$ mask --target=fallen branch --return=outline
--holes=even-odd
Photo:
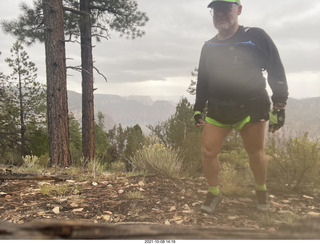
[[[63,181],[71,178],[69,177],[71,176],[61,176],[45,175],[27,174],[17,174],[14,173],[10,174],[0,174],[0,180],[52,180]]]
[[[13,240],[17,239],[34,240],[39,239],[50,240],[59,240],[57,239],[72,240],[80,239],[99,240],[107,239],[118,240],[318,240],[320,237],[320,218],[303,218],[293,224],[284,226],[278,230],[274,231],[266,230],[258,230],[250,228],[242,228],[205,226],[169,225],[138,223],[106,224],[97,224],[76,220],[77,221],[56,220],[36,221],[23,224],[16,224],[5,222],[0,222],[0,239]],[[175,243],[168,241],[163,242],[152,242],[155,243]]]

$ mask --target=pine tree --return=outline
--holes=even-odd
[[[26,131],[28,123],[41,124],[42,126],[45,122],[45,114],[43,109],[45,108],[45,92],[44,88],[40,83],[36,81],[37,77],[37,69],[35,65],[32,61],[29,61],[29,56],[21,44],[17,40],[11,49],[11,57],[5,59],[12,71],[12,73],[6,78],[7,82],[6,91],[7,94],[6,101],[7,110],[14,116],[10,118],[11,124],[15,124],[19,129],[19,140],[21,156],[25,156],[28,153],[27,148],[27,142],[28,140]]]
[[[18,124],[16,123],[17,113],[13,108],[12,97],[7,88],[8,84],[8,77],[0,72],[0,147],[0,151],[2,159],[4,159],[6,154],[10,149],[12,150],[19,147],[19,134],[17,129]]]
[[[92,37],[95,37],[97,41],[104,39],[109,39],[110,35],[109,31],[113,30],[128,38],[132,38],[141,37],[145,33],[139,28],[144,26],[148,19],[145,13],[139,11],[137,1],[131,0],[64,0],[65,20],[65,35],[72,40],[72,36],[76,38],[80,37],[81,43],[81,59],[82,85],[82,92],[83,96],[82,101],[82,134],[82,138],[83,156],[89,161],[93,159],[94,155],[94,122],[93,69],[94,71],[92,52]],[[18,20],[14,21],[6,21],[2,22],[2,26],[5,32],[13,34],[28,43],[32,43],[36,40],[44,41],[43,11],[41,1],[39,0],[34,2],[34,7],[30,8],[23,3],[22,8],[24,15],[20,16]],[[79,66],[74,68],[79,70]]]
[[[190,95],[195,95],[196,93],[197,77],[198,79],[197,75],[198,77],[198,68],[195,68],[194,71],[191,72],[192,77],[196,78],[194,79],[196,80],[192,79],[188,88],[187,91]]]
[[[65,52],[64,29],[64,22],[62,0],[43,0],[44,26],[45,33],[44,38],[45,42],[47,85],[47,107],[49,139],[49,148],[50,166],[57,165],[65,167],[71,165],[71,159],[69,143],[68,107],[66,77],[66,59]]]

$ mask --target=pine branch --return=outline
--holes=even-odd
[[[102,74],[97,68],[93,66],[93,67],[97,72],[97,73],[103,77],[106,82],[108,82],[108,81],[105,75]]]
[[[88,13],[81,11],[71,8],[67,7],[63,7],[64,10],[67,11],[80,15],[90,15],[90,13]]]

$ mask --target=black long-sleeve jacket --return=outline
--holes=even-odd
[[[222,41],[218,40],[217,36],[205,43],[201,52],[198,74],[198,78],[196,94],[196,101],[193,110],[202,112],[209,98],[228,100],[236,99],[239,100],[257,96],[265,93],[266,83],[262,70],[266,70],[268,74],[268,83],[273,93],[272,98],[273,103],[285,103],[288,97],[288,87],[285,72],[277,48],[272,40],[265,31],[259,28],[250,28],[239,26],[238,30],[231,38]]]

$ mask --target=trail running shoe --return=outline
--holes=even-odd
[[[268,211],[270,208],[270,203],[268,197],[267,191],[262,191],[256,190],[257,204],[256,206],[258,210],[263,211]]]
[[[210,192],[208,192],[207,195],[206,199],[204,203],[201,207],[201,211],[206,213],[208,214],[212,214],[215,210],[222,199],[222,195],[220,192],[220,194],[216,196],[214,195]]]

